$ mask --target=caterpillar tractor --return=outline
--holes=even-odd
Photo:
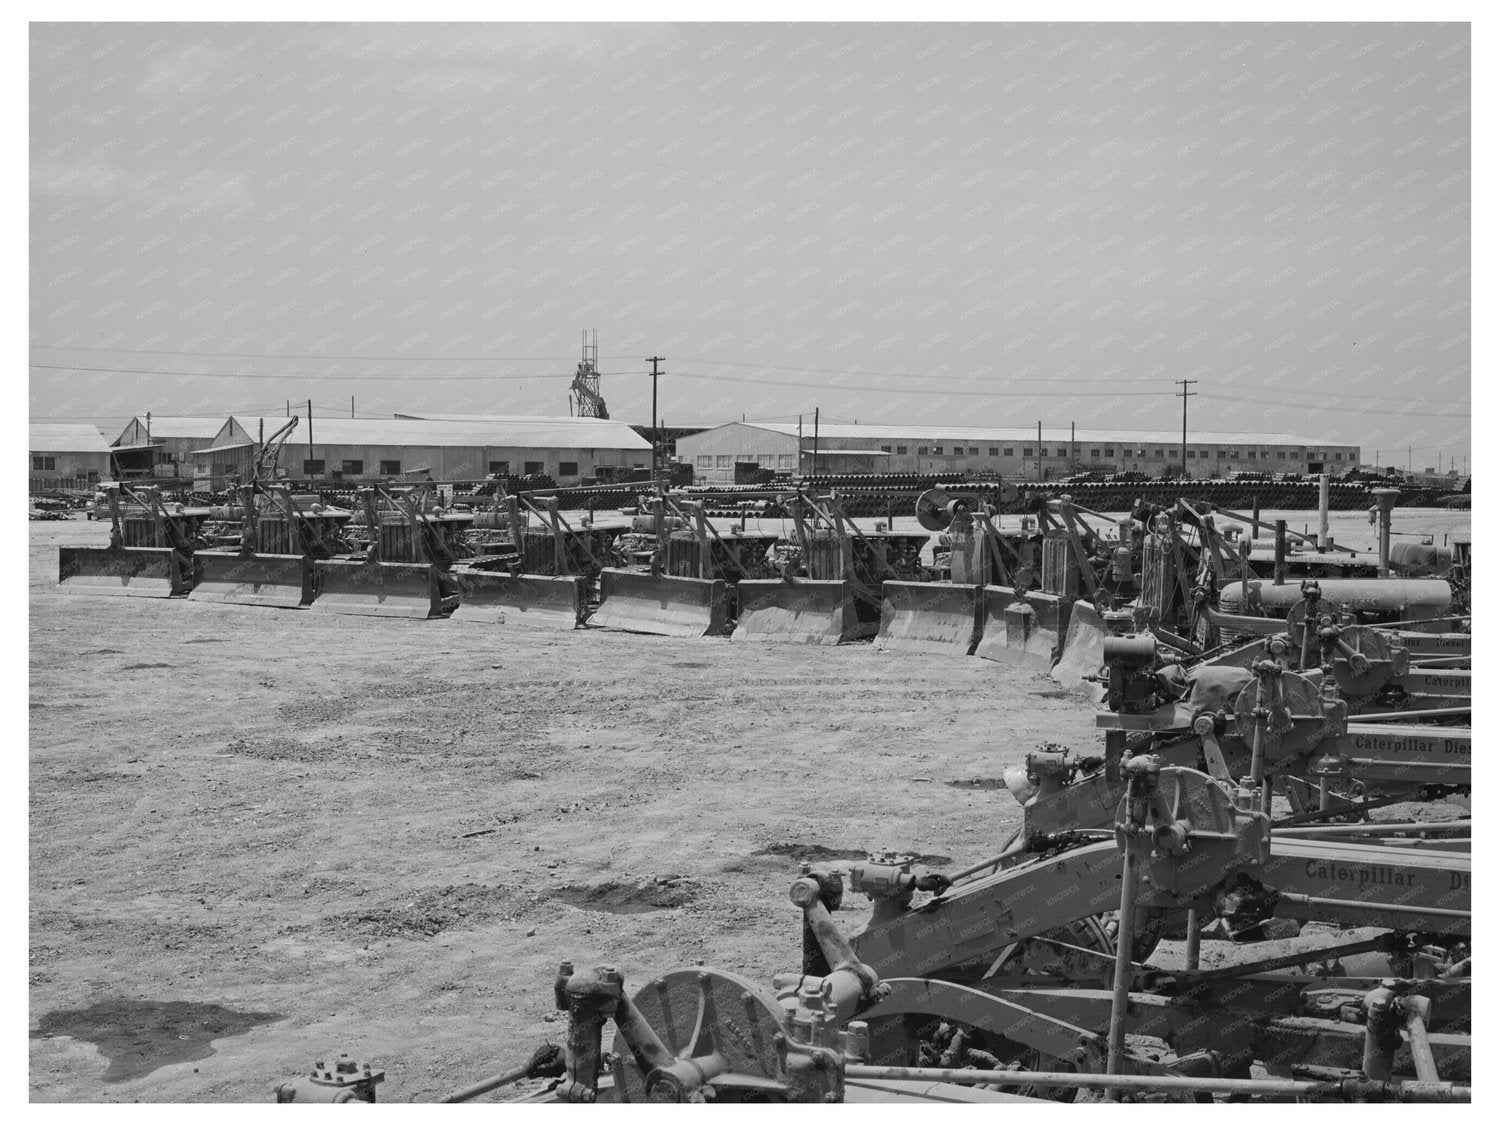
[[[929,582],[886,582],[877,647],[898,651],[946,652],[1038,667],[1069,686],[1080,686],[1097,665],[1098,647],[1106,631],[1100,613],[1138,595],[1142,528],[1135,518],[1115,520],[1074,504],[1069,497],[1031,496],[1018,534],[999,530],[995,504],[1015,494],[1005,485],[1000,492],[932,489],[918,497],[915,516],[926,530],[943,534],[940,544],[948,549],[948,579]],[[1088,523],[1093,518],[1112,534]]]
[[[997,524],[997,505],[1013,497],[1016,490],[1002,486],[997,490],[964,491],[932,488],[918,496],[914,515],[926,531],[940,533],[939,547],[948,548],[948,581],[888,581],[883,585],[880,627],[875,644],[878,649],[902,652],[972,655],[984,632],[988,586],[1006,585],[1023,591],[1036,585],[1039,535],[1028,525],[1019,536],[1001,534]]]
[[[212,517],[212,509],[165,501],[156,486],[133,486],[117,482],[103,482],[99,492],[108,507],[111,526],[109,545],[105,548],[59,546],[59,586],[64,592],[153,597],[187,596],[194,587],[198,577],[197,552],[204,545],[203,524]]]
[[[302,609],[311,605],[318,593],[316,562],[350,554],[354,550],[343,534],[352,512],[323,504],[315,495],[295,494],[287,484],[253,481],[238,488],[242,506],[240,546],[237,551],[207,550],[198,551],[199,578],[190,596],[193,600]]]
[[[490,517],[483,525],[500,527],[509,533],[509,550],[479,556],[452,570],[460,595],[454,618],[493,624],[514,624],[563,629],[577,628],[585,618],[587,576],[602,569],[613,530],[591,526],[576,530],[559,510],[557,497],[508,492],[498,484]]]
[[[431,491],[427,485],[395,486],[375,485],[358,488],[357,497],[364,510],[364,531],[369,543],[362,558],[325,558],[313,560],[317,595],[310,608],[319,612],[425,619],[449,616],[458,605],[458,583],[450,574],[454,561],[466,553],[464,534],[473,522],[473,514],[450,512],[431,504]]]
[[[1319,638],[1322,664],[1315,672],[1294,672],[1284,638],[1268,638],[1251,666],[1203,663],[1190,667],[1164,662],[1151,633],[1115,635],[1105,642],[1105,707],[1095,721],[1106,733],[1106,758],[1094,761],[1030,755],[1025,771],[1006,779],[1027,810],[1027,833],[1044,835],[1065,826],[1097,827],[1118,796],[1121,784],[1108,765],[1131,751],[1149,750],[1168,764],[1199,768],[1225,783],[1244,775],[1285,797],[1297,824],[1356,816],[1392,803],[1468,792],[1471,784],[1471,730],[1416,721],[1352,721],[1336,669],[1362,655],[1329,631]]]
[[[1282,665],[1315,676],[1326,666],[1353,714],[1367,714],[1469,707],[1471,698],[1471,674],[1466,634],[1438,634],[1361,624],[1359,594],[1351,605],[1341,582],[1305,579],[1295,587],[1283,586],[1276,590],[1295,590],[1298,596],[1281,617],[1244,616],[1209,609],[1211,598],[1200,588],[1198,611],[1217,639],[1238,638],[1220,646],[1210,659],[1219,666],[1248,666],[1268,647]],[[1441,638],[1453,640],[1449,652],[1421,642]],[[1425,584],[1425,580],[1407,579],[1387,585]]]
[[[679,636],[724,635],[735,617],[736,592],[742,580],[767,578],[771,572],[766,558],[777,536],[739,528],[717,529],[705,514],[711,497],[700,493],[689,499],[661,488],[646,504],[650,514],[636,517],[633,528],[648,535],[652,547],[647,570],[607,567],[599,573],[599,603],[587,622],[590,626],[656,635]]]
[[[1256,1100],[1458,1102],[1470,1100],[1471,859],[1462,840],[1424,850],[1397,836],[1318,840],[1275,828],[1253,777],[1231,783],[1139,753],[1115,761],[1122,792],[1100,829],[1067,831],[952,873],[918,865],[909,855],[880,854],[844,867],[804,865],[788,894],[801,919],[802,964],[764,984],[704,964],[669,970],[631,990],[616,968],[563,962],[552,985],[556,1008],[568,1019],[562,1058],[542,1056],[449,1095],[444,1101],[465,1101],[524,1079],[552,1081],[516,1101],[786,1103],[1102,1100],[1167,1101]],[[1174,965],[1157,952],[1154,919],[1188,910],[1248,939],[1301,930],[1296,947],[1205,970],[1194,946]],[[350,1063],[344,1087],[321,1061],[320,1070],[277,1089],[281,1101],[355,1099],[358,1084],[373,1101],[376,1071]],[[869,898],[869,918],[848,934],[835,919],[853,893]]]
[[[820,497],[806,491],[780,494],[780,502],[792,519],[794,551],[778,579],[743,578],[737,585],[738,615],[732,639],[739,640],[836,644],[874,637],[879,630],[883,582],[920,572],[919,555],[927,537],[882,530],[863,533],[843,511],[835,494]]]

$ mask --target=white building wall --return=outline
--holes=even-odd
[[[798,442],[796,437],[742,423],[733,423],[713,429],[681,437],[676,441],[677,457],[694,467],[694,483],[729,484],[734,483],[734,466],[736,462],[753,462],[761,467],[796,473],[803,471],[798,464]]]
[[[576,485],[603,467],[618,470],[650,466],[650,450],[535,448],[508,446],[463,447],[459,446],[327,445],[315,441],[311,445],[288,443],[282,448],[278,465],[292,477],[302,479],[309,475],[308,459],[323,461],[316,473],[320,479],[332,481],[336,471],[343,482],[369,481],[406,474],[426,467],[435,481],[481,481],[494,472],[507,471],[515,476],[537,471],[552,476],[561,486]]]
[[[888,473],[997,474],[1018,481],[1059,478],[1078,470],[1137,471],[1158,477],[1182,464],[1182,445],[1121,432],[1116,436],[1092,436],[1075,440],[1046,431],[1040,444],[1034,434],[1017,438],[1015,429],[993,437],[965,436],[963,440],[886,436],[891,428],[883,427],[882,436],[818,435],[819,472],[839,471],[822,457],[835,450],[878,450],[890,456],[872,459]],[[804,474],[812,474],[812,429],[805,426],[799,449],[797,437],[743,423],[732,423],[677,440],[678,456],[693,465],[697,483],[732,484],[735,461],[751,461]],[[1189,440],[1187,470],[1195,478],[1223,477],[1234,471],[1306,473],[1321,463],[1323,471],[1339,473],[1359,463],[1358,445],[1266,445],[1229,442],[1216,436],[1209,440]]]

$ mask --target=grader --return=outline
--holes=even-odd
[[[881,855],[843,869],[805,865],[789,892],[802,917],[802,964],[764,985],[703,965],[667,971],[632,993],[614,968],[580,969],[564,961],[554,985],[556,1005],[569,1019],[562,1058],[524,1064],[445,1098],[465,1101],[524,1078],[556,1075],[550,1087],[521,1099],[572,1102],[766,1102],[1069,1100],[1091,1094],[1114,1100],[1245,1099],[1468,1101],[1471,1069],[1467,972],[1472,934],[1469,854],[1452,837],[1420,850],[1408,838],[1314,839],[1275,829],[1254,783],[1229,785],[1201,772],[1138,754],[1115,762],[1125,787],[1110,827],[1061,833],[951,874],[923,867],[907,856]],[[1242,936],[1279,919],[1293,926],[1373,928],[1362,936],[1326,931],[1320,944],[1220,968],[1153,966],[1150,918],[1184,910],[1221,919]],[[353,1068],[339,1085],[327,1068],[278,1088],[278,1100],[374,1100],[374,1071]],[[834,919],[849,891],[869,896],[873,908],[866,924],[847,936]],[[616,1033],[606,1053],[602,1032],[611,1021]],[[1112,935],[1098,920],[1114,910]]]

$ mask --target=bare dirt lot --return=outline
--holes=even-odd
[[[971,659],[900,660],[859,644],[835,649],[353,617],[152,599],[69,595],[55,590],[57,543],[104,543],[104,525],[77,521],[32,524],[30,608],[30,1096],[41,1101],[258,1101],[316,1057],[346,1049],[389,1069],[383,1099],[432,1099],[525,1057],[551,1033],[551,981],[560,959],[619,965],[629,982],[700,960],[761,979],[799,964],[798,916],[786,897],[799,857],[850,856],[884,845],[961,861],[993,853],[1019,819],[1005,790],[948,785],[993,777],[1043,741],[1088,748],[1097,740],[1089,713],[1044,676]]]
[[[1043,742],[1089,750],[1100,742],[1089,710],[1043,675],[966,658],[900,659],[864,645],[827,648],[353,617],[167,600],[61,594],[55,587],[57,544],[105,544],[105,525],[80,520],[30,525],[30,1098],[39,1101],[267,1101],[274,1084],[343,1049],[388,1070],[383,1100],[430,1100],[515,1063],[564,1029],[552,1011],[551,981],[560,960],[618,965],[629,983],[700,960],[762,980],[799,963],[798,920],[786,894],[800,858],[853,857],[883,845],[962,865],[996,852],[1020,816],[1005,790],[981,785]],[[1403,523],[1442,533],[1467,530],[1469,513],[1398,513]],[[1363,547],[1362,514],[1334,525]]]

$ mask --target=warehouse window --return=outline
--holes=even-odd
[[[891,445],[882,445],[881,447],[882,451],[888,454],[893,452]]]
[[[1226,451],[1221,449],[1222,450],[1218,450],[1218,457],[1222,459],[1226,458],[1230,455]]]
[[[969,452],[968,450],[970,456],[979,456],[979,447],[969,447]]]
[[[927,446],[919,446],[917,452],[918,456],[923,456],[927,455],[928,451]]]
[[[1196,459],[1197,455],[1197,451],[1189,448],[1186,452],[1186,456],[1190,459]]]
[[[545,470],[545,464],[541,461],[525,461],[523,470],[525,475],[537,475],[542,474]]]
[[[778,467],[784,469],[794,468],[793,461],[794,459],[792,454],[780,454],[778,457]]]
[[[698,455],[696,459],[696,466],[700,468],[713,468],[713,455]]]
[[[1032,447],[1023,447],[1023,457],[1029,457],[1033,455],[1033,451]]]
[[[401,475],[401,464],[400,460],[388,460],[382,459],[379,463],[379,474],[385,476]]]
[[[1057,451],[1057,456],[1061,458],[1061,457],[1065,457],[1069,456],[1067,448],[1059,448]]]
[[[510,476],[510,466],[508,460],[492,460],[488,462],[488,472],[492,475]]]
[[[325,463],[323,459],[303,459],[303,474],[306,476],[311,476],[325,472]]]
[[[774,455],[770,454],[761,454],[756,456],[758,465],[764,468],[771,468],[774,464]]]
[[[1105,457],[1114,457],[1114,447],[1106,446],[1105,449]]]
[[[357,476],[363,474],[363,464],[362,460],[343,460],[341,470],[344,475],[349,476]]]
[[[991,457],[997,457],[1000,453],[999,447],[988,447],[988,455]]]
[[[1286,459],[1287,455],[1285,451],[1278,451],[1277,456],[1280,459]]]
[[[55,456],[38,455],[33,455],[31,459],[32,461],[32,469],[40,471],[51,471],[56,469],[56,460]]]
[[[573,477],[579,475],[579,463],[575,461],[559,461],[558,474],[563,477]]]
[[[719,468],[727,468],[731,467],[732,461],[732,455],[716,455],[716,466]]]
[[[1343,454],[1338,452],[1334,453],[1334,460],[1339,461],[1343,461]]]
[[[904,445],[897,445],[896,452],[899,455],[905,455],[908,451],[908,447]]]
[[[1164,449],[1155,449],[1154,452],[1154,458],[1164,458]]]
[[[1010,457],[1014,456],[1014,451],[1013,447],[1005,447],[1003,451],[1003,456]]]
[[[1205,459],[1209,459],[1209,451],[1205,449],[1199,451],[1200,458]]]
[[[1094,458],[1099,458],[1101,455],[1101,448],[1091,448],[1091,456]]]
[[[167,451],[162,451],[158,453],[157,462],[160,464],[171,464],[173,461],[173,455]]]

